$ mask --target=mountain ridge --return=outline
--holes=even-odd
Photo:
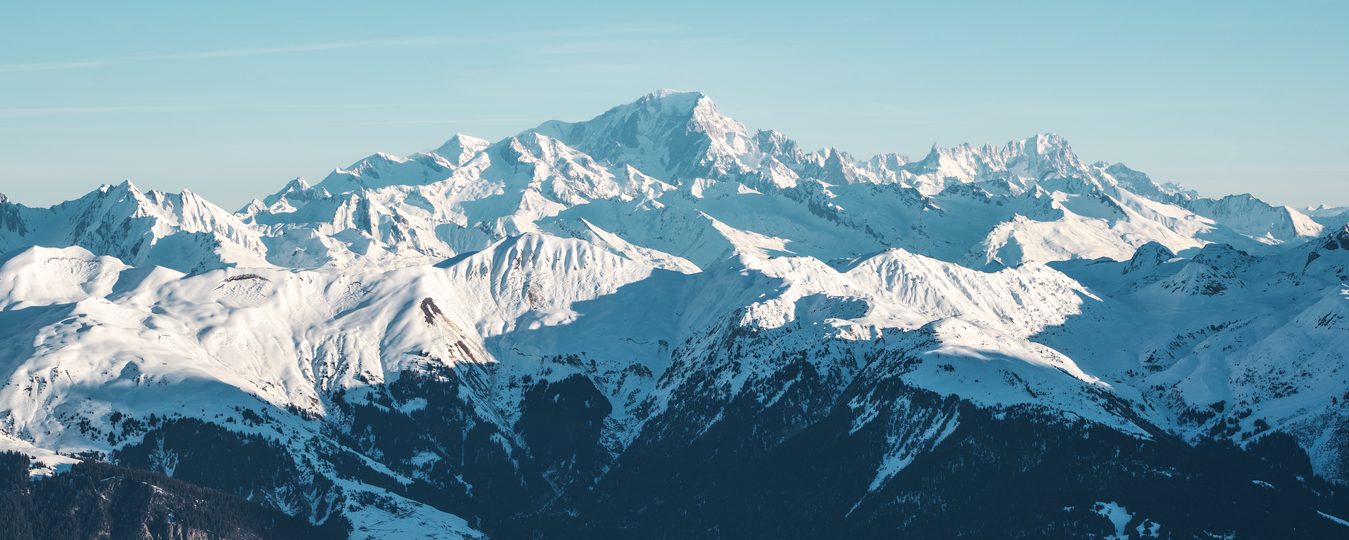
[[[1095,508],[1130,508],[1129,527],[1217,535],[1339,531],[1325,515],[1349,515],[1341,489],[1349,474],[1349,370],[1342,324],[1349,312],[1349,228],[1247,196],[1206,199],[1118,164],[1082,161],[1063,138],[1045,133],[1005,144],[934,149],[916,162],[894,153],[859,159],[831,147],[809,152],[783,134],[743,127],[702,94],[661,91],[580,122],[549,122],[493,143],[457,133],[434,151],[406,157],[375,153],[312,184],[299,178],[232,214],[190,193],[142,192],[128,181],[44,210],[0,199],[0,445],[32,455],[44,475],[83,459],[102,459],[203,483],[316,523],[341,515],[357,537],[508,537],[586,529],[604,538],[629,532],[701,536],[754,529],[724,496],[800,513],[799,537],[828,524],[864,536],[905,533],[944,536],[1030,527],[1010,514],[947,520],[938,508],[978,505],[941,476],[971,481],[1000,474],[985,458],[994,451],[1019,465],[998,479],[1010,493],[1048,481],[1065,495],[1010,503],[1050,529],[1077,536],[1115,531]],[[1146,497],[1159,492],[1196,493],[1217,487],[1211,507],[1182,516]],[[805,504],[811,486],[786,484],[766,463],[801,471],[831,495],[824,507]],[[246,454],[263,473],[221,479],[206,464]],[[683,517],[646,503],[636,485],[683,508]],[[1115,454],[1127,467],[1085,461]],[[1275,509],[1235,516],[1215,508]]]

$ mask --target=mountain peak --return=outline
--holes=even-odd
[[[713,100],[701,92],[693,91],[680,91],[664,89],[644,95],[630,104],[618,106],[614,109],[629,107],[636,109],[640,108],[649,114],[691,119],[697,121],[701,115],[703,120],[711,120],[715,123],[735,122],[724,115],[718,110]]]
[[[474,155],[486,148],[490,144],[487,140],[460,133],[456,133],[433,152],[457,166],[465,164]]]
[[[1008,143],[1006,150],[1010,157],[1015,155],[1028,156],[1046,157],[1062,161],[1066,164],[1079,162],[1067,140],[1056,134],[1047,132],[1036,134],[1026,138]]]
[[[553,137],[537,132],[526,132],[509,138],[499,144],[516,154],[515,159],[528,155],[534,159],[551,160],[552,156],[557,154],[574,152],[566,144]]]
[[[1328,228],[1321,238],[1310,242],[1310,246],[1304,267],[1304,274],[1315,261],[1322,260],[1317,264],[1326,270],[1326,275],[1333,275],[1335,280],[1344,281],[1349,280],[1349,263],[1346,263],[1346,255],[1349,255],[1349,224],[1345,224],[1338,227]]]
[[[531,131],[549,136],[605,162],[616,165],[631,165],[648,174],[677,181],[683,181],[717,172],[741,172],[747,168],[739,162],[739,156],[751,153],[754,143],[743,125],[720,112],[710,98],[699,92],[680,92],[664,90],[645,95],[635,101],[612,108],[593,119],[579,122],[548,121]]]
[[[105,184],[101,190],[105,193],[119,192],[117,193],[129,192],[140,193],[141,191],[133,182],[128,179],[125,179],[116,184]]]
[[[692,122],[696,124],[713,124],[714,130],[716,124],[733,124],[743,131],[743,126],[721,113],[711,98],[700,92],[663,89],[643,96],[632,102],[612,108],[592,121],[609,116],[627,117],[636,114],[649,118],[660,117]]]
[[[1138,247],[1134,254],[1125,264],[1122,273],[1127,274],[1142,271],[1148,271],[1176,257],[1174,252],[1159,242],[1150,241]]]
[[[1044,149],[1054,147],[1066,147],[1070,145],[1064,138],[1057,134],[1050,132],[1044,132],[1035,134],[1024,140],[1028,143],[1034,143],[1037,149]]]
[[[1326,250],[1342,250],[1349,251],[1349,223],[1342,226],[1329,230],[1321,239],[1319,247]]]
[[[676,110],[691,110],[704,101],[711,102],[703,92],[691,91],[682,91],[670,89],[661,89],[639,98],[638,103],[657,103]]]
[[[697,91],[689,91],[665,88],[647,94],[647,96],[662,98],[665,98],[673,96],[688,96],[705,97],[704,93]]]
[[[311,186],[305,178],[301,177],[296,177],[287,183],[282,189],[275,193],[265,197],[260,201],[265,207],[269,207],[275,204],[283,198],[310,190]]]

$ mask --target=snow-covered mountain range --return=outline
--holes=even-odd
[[[988,533],[992,531],[1201,536],[1348,533],[1349,405],[1349,213],[1274,206],[1246,194],[1209,199],[1120,164],[1083,162],[1058,135],[1039,135],[997,146],[934,148],[919,160],[891,153],[862,159],[833,148],[808,151],[780,132],[747,130],[702,94],[661,91],[582,122],[550,122],[497,142],[457,134],[434,151],[405,157],[375,153],[312,184],[301,178],[233,213],[190,193],[145,192],[126,182],[47,209],[0,202],[0,448],[32,454],[49,474],[78,459],[103,459],[228,491],[316,523],[347,519],[355,537],[511,537],[585,532],[596,537],[709,537]],[[1008,512],[990,517],[975,510],[1004,495]]]

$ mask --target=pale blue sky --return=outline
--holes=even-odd
[[[548,119],[580,120],[659,88],[701,90],[750,128],[776,128],[812,147],[832,145],[862,156],[889,150],[921,156],[931,144],[1000,143],[1046,130],[1061,134],[1085,160],[1117,161],[1213,195],[1247,191],[1282,204],[1349,203],[1349,2],[855,2],[822,2],[584,2],[141,2],[7,2],[0,24],[0,191],[25,204],[50,204],[129,177],[143,188],[191,189],[230,209],[275,190],[295,175],[315,178],[376,151],[405,154],[433,148],[457,131],[497,140]]]

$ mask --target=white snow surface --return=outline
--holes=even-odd
[[[1126,533],[1126,525],[1132,519],[1133,515],[1124,507],[1115,502],[1098,502],[1093,505],[1092,510],[1103,517],[1110,521],[1114,528],[1115,534],[1109,537],[1110,540],[1126,540],[1130,537]]]
[[[292,442],[296,451],[321,442],[336,390],[361,391],[432,363],[485,365],[493,374],[490,391],[474,405],[510,433],[526,381],[555,380],[577,372],[591,378],[614,406],[603,436],[619,451],[682,390],[775,401],[785,389],[770,386],[788,354],[805,352],[824,380],[841,386],[856,377],[888,378],[994,409],[1030,406],[1144,437],[1151,426],[1194,438],[1215,431],[1235,438],[1279,428],[1294,434],[1312,456],[1317,473],[1342,480],[1349,381],[1349,231],[1326,221],[1333,208],[1304,213],[1246,196],[1206,199],[1118,164],[1083,163],[1060,136],[1038,135],[1001,146],[935,148],[920,161],[891,153],[861,160],[833,148],[808,152],[779,132],[747,130],[700,93],[661,91],[583,122],[551,122],[495,143],[458,134],[434,151],[408,157],[374,154],[311,185],[302,178],[232,214],[191,193],[142,192],[128,181],[44,210],[0,200],[0,448],[25,451],[53,470],[81,450],[108,452],[135,441],[108,442],[109,414],[191,417]],[[358,532],[370,536],[479,536],[463,520],[409,500],[349,509]],[[894,432],[870,489],[875,490],[949,435],[960,419],[942,416],[911,432]],[[223,421],[260,406],[304,412],[261,427]],[[743,330],[772,337],[770,345],[731,359],[723,347]],[[903,373],[864,362],[875,351],[918,360]],[[856,427],[872,421],[884,395],[855,401]],[[1099,510],[1116,522],[1125,510],[1102,502]],[[572,365],[547,361],[568,354],[584,360]],[[381,490],[347,482],[352,493]]]

